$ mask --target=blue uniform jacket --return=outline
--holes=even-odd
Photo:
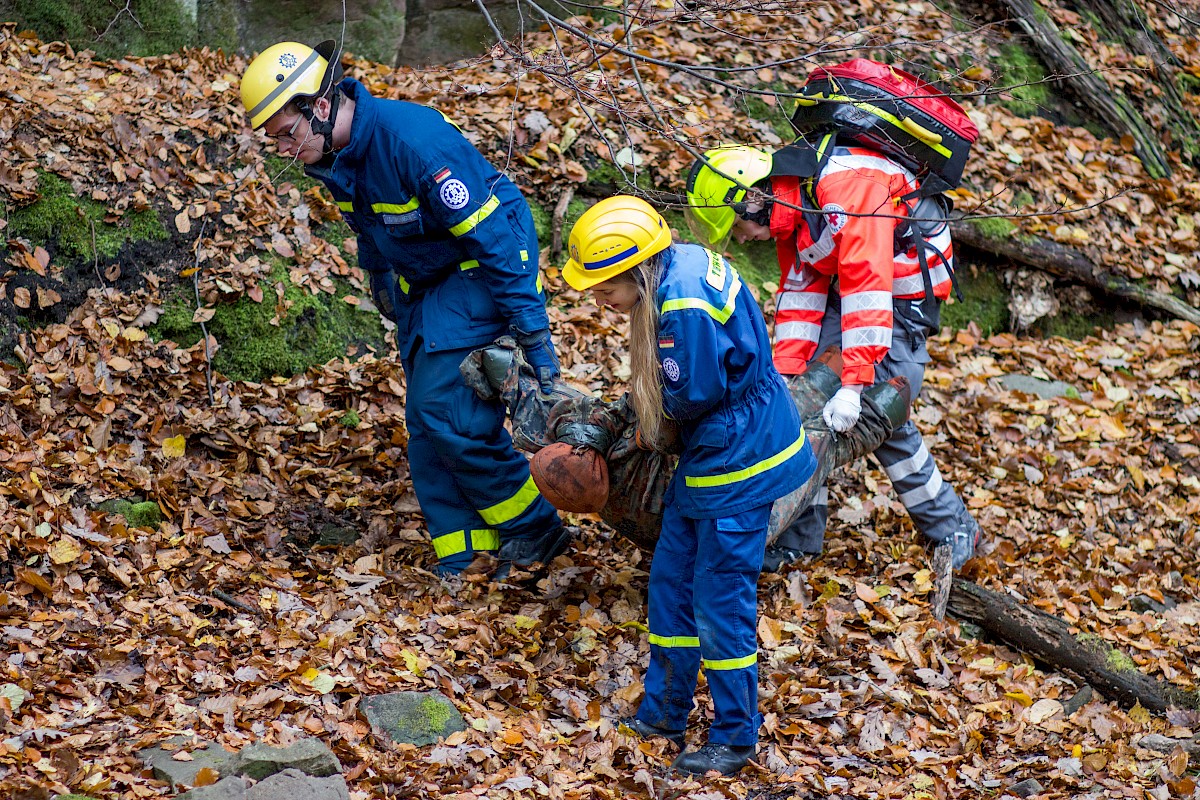
[[[726,517],[767,504],[801,486],[815,470],[815,457],[803,431],[795,403],[771,360],[771,345],[761,311],[733,268],[720,256],[697,245],[678,244],[664,252],[665,267],[657,295],[660,311],[658,351],[664,385],[664,410],[679,423],[684,450],[667,495],[667,502],[676,503],[685,517],[704,519]]]
[[[549,327],[538,272],[538,250],[529,208],[518,188],[490,164],[453,124],[435,109],[409,102],[376,99],[357,80],[345,79],[339,88],[356,103],[349,144],[326,166],[309,167],[307,172],[326,184],[358,239],[359,265],[372,274],[372,286],[382,310],[397,321],[400,352],[406,352],[413,336],[422,335],[427,352],[465,348],[490,342],[513,327],[529,333]]]

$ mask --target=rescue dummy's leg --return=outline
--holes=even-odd
[[[414,488],[427,523],[442,572],[459,572],[481,551],[494,551],[501,560],[523,564],[549,560],[566,548],[569,539],[554,509],[540,495],[532,481],[526,459],[513,449],[511,438],[503,426],[505,410],[502,404],[485,400],[463,384],[458,368],[467,351],[426,352],[419,341],[405,362],[408,383],[406,418],[410,433],[410,462]]]

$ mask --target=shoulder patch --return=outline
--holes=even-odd
[[[440,183],[451,175],[451,171],[448,167],[444,167],[433,176],[434,183]]]
[[[452,210],[460,210],[468,204],[470,197],[468,187],[460,180],[456,178],[448,180],[441,184],[439,192],[440,199],[446,207]]]
[[[821,211],[825,216],[829,228],[834,234],[842,229],[847,221],[847,216],[844,208],[837,204],[831,203],[823,205]]]
[[[718,291],[723,289],[725,281],[726,268],[724,258],[720,255],[711,250],[706,250],[709,260],[709,267],[706,276],[706,282],[711,286]]]
[[[681,375],[681,370],[678,363],[675,359],[667,357],[662,363],[662,368],[665,375],[671,382],[679,381]]]

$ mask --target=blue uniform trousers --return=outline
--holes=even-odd
[[[637,713],[639,720],[669,731],[682,731],[686,727],[700,666],[704,667],[716,715],[708,739],[711,743],[745,746],[756,745],[762,718],[758,710],[757,621],[757,579],[762,567],[770,508],[768,504],[734,516],[715,519],[692,519],[681,516],[673,505],[666,508],[651,567],[648,597],[651,659],[645,678],[645,695]]]
[[[439,560],[439,572],[457,573],[470,564],[476,551],[495,551],[503,540],[539,537],[561,526],[557,512],[539,493],[530,476],[528,461],[513,448],[510,436],[504,427],[504,409],[500,403],[484,401],[462,382],[459,366],[471,348],[428,353],[424,349],[417,335],[403,364],[407,377],[406,418],[411,479]]]
[[[939,469],[915,424],[909,419],[872,454],[884,470],[918,530],[931,540],[946,541],[958,530],[976,531],[978,525],[950,484],[944,481]],[[914,402],[918,397],[929,358],[925,345],[926,332],[904,317],[902,305],[914,301],[898,301],[891,349],[876,367],[876,382],[899,376],[908,378]],[[778,539],[775,545],[802,552],[817,553],[821,551],[828,518],[828,490],[823,488],[810,508],[800,515]],[[817,353],[841,342],[841,314],[837,302],[831,302],[823,320]]]

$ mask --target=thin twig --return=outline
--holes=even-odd
[[[199,289],[200,261],[201,244],[207,223],[207,218],[202,224],[201,229],[194,246],[196,256],[192,275],[194,293],[197,311],[203,307],[201,301]],[[215,400],[212,383],[212,366],[207,327],[203,320],[199,322],[202,332],[206,365],[206,385],[210,406],[215,405]]]
[[[550,255],[551,263],[557,263],[561,254],[563,245],[562,232],[566,211],[574,195],[575,190],[574,186],[568,186],[560,195],[553,212],[552,221],[552,241]]]
[[[226,604],[245,612],[259,616],[265,616],[261,610],[242,601],[221,589],[217,588],[212,591],[212,595]]]
[[[98,251],[96,239],[95,221],[89,217],[89,222],[91,230],[91,236],[94,259],[94,270],[102,286],[106,285],[105,281],[98,267]]]

